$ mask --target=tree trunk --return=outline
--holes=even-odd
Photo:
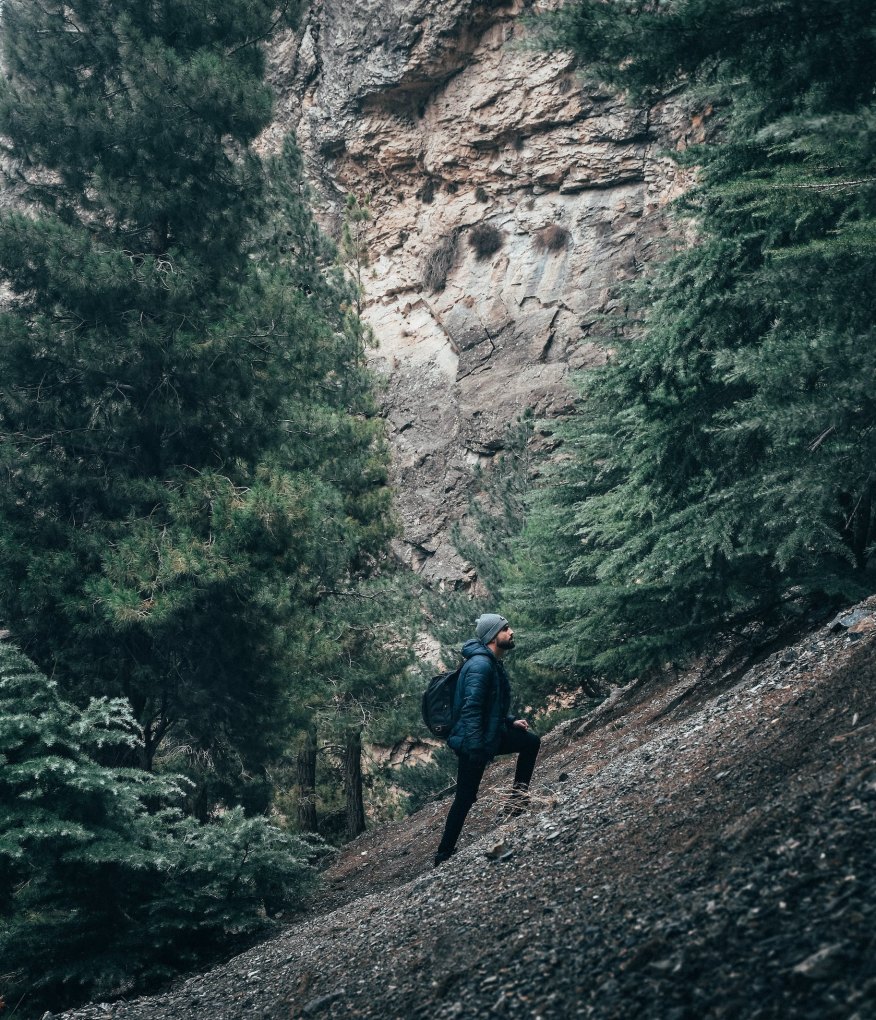
[[[346,836],[351,840],[365,830],[365,822],[362,787],[361,748],[361,729],[352,728],[346,731],[344,762],[344,773],[346,808]]]
[[[305,740],[297,755],[298,802],[297,809],[297,819],[300,830],[307,832],[317,832],[316,795],[316,766],[317,750],[316,733],[314,728],[309,726]]]
[[[870,545],[872,534],[873,506],[873,486],[870,485],[860,499],[854,515],[854,551],[857,567],[861,570],[865,569],[867,562],[867,550]]]

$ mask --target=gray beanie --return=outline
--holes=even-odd
[[[480,616],[476,622],[476,636],[485,644],[489,644],[504,627],[508,625],[508,621],[503,617],[497,614],[487,613]]]

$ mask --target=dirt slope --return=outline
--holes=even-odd
[[[547,737],[536,777],[536,802],[528,815],[510,820],[502,812],[510,766],[494,765],[452,862],[434,871],[429,865],[448,803],[431,805],[409,820],[367,835],[349,847],[330,870],[318,912],[223,966],[180,983],[170,993],[127,1003],[91,1006],[64,1015],[72,1020],[219,1020],[247,1017],[406,1018],[410,1017],[647,1018],[836,1018],[867,1020],[876,1016],[876,598],[862,605],[854,630],[824,628],[738,677],[705,683],[692,674],[584,726],[570,723]]]

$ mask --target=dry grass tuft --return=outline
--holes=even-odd
[[[484,259],[493,254],[501,248],[503,239],[502,234],[495,226],[487,223],[479,223],[473,227],[469,235],[469,243],[479,259]]]
[[[558,223],[551,223],[534,234],[535,247],[540,251],[557,252],[566,247],[571,239],[571,235],[568,229]]]
[[[423,274],[423,286],[431,292],[438,292],[443,290],[455,257],[458,241],[458,231],[453,231],[442,239],[428,254],[425,260]]]

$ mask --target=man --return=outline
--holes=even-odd
[[[477,796],[478,789],[486,767],[496,754],[518,753],[512,795],[519,809],[523,806],[540,744],[540,738],[529,729],[528,723],[509,714],[511,699],[509,680],[502,660],[514,646],[514,632],[505,618],[497,614],[482,614],[476,622],[476,638],[466,642],[461,651],[465,660],[457,684],[453,710],[453,723],[447,742],[459,758],[455,798],[449,811],[434,863],[437,867],[453,854],[466,817]]]

